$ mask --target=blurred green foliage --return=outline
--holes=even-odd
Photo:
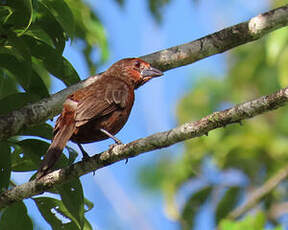
[[[252,190],[261,185],[281,168],[288,165],[288,107],[284,107],[277,110],[243,122],[242,125],[236,124],[210,132],[208,136],[200,137],[184,142],[184,152],[176,159],[170,160],[165,156],[153,165],[149,165],[149,170],[144,166],[140,174],[140,178],[144,186],[148,186],[152,189],[160,189],[163,193],[165,198],[167,216],[180,223],[182,229],[193,229],[195,215],[206,202],[213,202],[216,225],[231,211],[236,207],[243,198],[243,194],[248,195]],[[273,93],[283,87],[287,87],[288,81],[288,28],[282,28],[268,35],[262,40],[247,44],[229,52],[227,59],[228,65],[228,73],[221,78],[214,76],[200,76],[185,96],[179,102],[177,110],[177,116],[179,124],[191,121],[195,121],[215,111],[222,110],[242,102]],[[209,181],[203,171],[203,162],[208,159],[221,171],[226,172],[230,169],[236,169],[245,174],[249,180],[249,184],[226,184],[222,181]],[[263,202],[263,212],[268,212],[273,204],[286,201],[288,197],[287,192],[287,183],[281,183]],[[196,191],[190,184],[190,194],[185,194],[185,203],[180,205],[177,198],[183,193],[183,189],[188,184],[201,178],[207,183],[205,188],[201,187]],[[225,222],[222,229],[247,229],[243,226],[250,226],[248,229],[264,229],[264,224],[259,227],[251,227],[248,223]],[[263,224],[267,221],[267,217],[263,217]],[[277,219],[271,220],[277,224]],[[213,169],[209,173],[214,174]],[[152,178],[152,174],[157,175]]]
[[[243,230],[247,229],[252,230],[263,230],[268,228],[265,227],[266,223],[266,218],[264,213],[262,212],[258,212],[256,215],[252,216],[249,215],[242,220],[238,222],[233,221],[229,220],[223,220],[220,224],[219,229],[224,230]],[[269,228],[269,229],[274,230],[280,230],[284,229],[280,226],[276,226],[275,228]]]

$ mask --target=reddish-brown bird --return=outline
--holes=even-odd
[[[78,144],[82,152],[84,158],[89,157],[80,144],[100,141],[109,138],[113,138],[117,144],[122,143],[114,136],[124,126],[128,118],[134,102],[134,90],[141,86],[152,78],[163,75],[161,71],[150,66],[150,64],[138,58],[127,58],[114,63],[108,70],[101,74],[100,78],[90,85],[74,92],[73,94],[69,95],[64,103],[62,112],[56,122],[53,134],[54,136],[51,144],[38,171],[36,178],[39,179],[49,172],[59,158],[69,139]]]

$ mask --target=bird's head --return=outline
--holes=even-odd
[[[132,84],[134,84],[133,85],[135,89],[146,83],[146,82],[155,77],[158,77],[163,75],[163,73],[159,70],[151,66],[150,64],[139,58],[127,58],[119,61],[115,63],[106,71],[109,75],[121,78],[126,81]]]

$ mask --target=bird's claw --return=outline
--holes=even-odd
[[[82,155],[82,160],[89,160],[90,158],[90,157],[86,151],[84,149],[80,143],[77,143],[78,146],[81,151]]]
[[[87,154],[83,154],[82,159],[84,161],[86,161],[90,159],[91,157]]]
[[[82,154],[82,160],[86,161],[90,159],[91,158],[85,150],[84,152],[84,149],[81,150]]]
[[[82,161],[87,161],[91,158],[86,151],[82,151]],[[95,171],[91,172],[93,173],[93,176],[95,176]]]
[[[124,144],[118,139],[115,140],[117,146],[118,145]]]

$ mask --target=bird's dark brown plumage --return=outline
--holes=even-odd
[[[69,139],[78,144],[99,141],[109,138],[101,129],[113,135],[120,131],[125,124],[128,118],[134,102],[134,90],[144,84],[152,78],[157,76],[161,76],[162,72],[150,66],[150,64],[138,58],[127,58],[119,61],[112,65],[106,72],[102,73],[98,80],[92,84],[79,90],[68,96],[63,105],[63,109],[61,114],[58,118],[55,125],[52,142],[44,158],[36,176],[37,180],[49,172],[59,158]]]

